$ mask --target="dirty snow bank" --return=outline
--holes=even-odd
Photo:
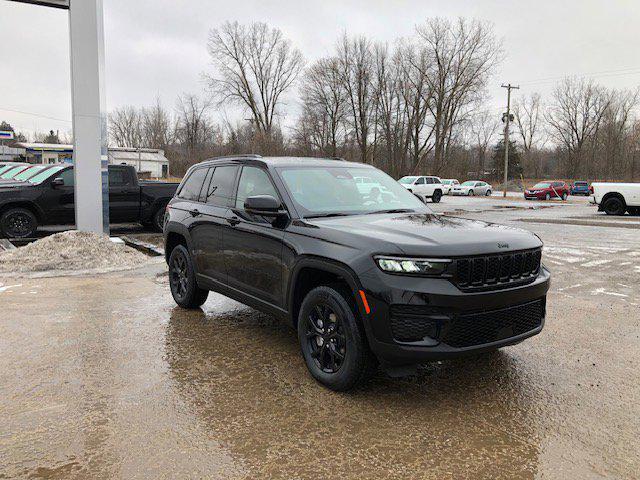
[[[20,248],[0,253],[0,273],[21,272],[39,272],[51,270],[76,270],[99,269],[106,271],[131,268],[142,264],[149,259],[146,255],[130,247],[110,241],[108,237],[100,234],[74,231],[67,231],[49,236]]]

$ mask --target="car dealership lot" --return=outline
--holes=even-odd
[[[637,433],[640,429],[640,307],[640,217],[606,217],[582,197],[567,201],[533,202],[517,197],[445,197],[433,210],[463,217],[498,222],[534,231],[545,241],[544,262],[553,272],[546,327],[541,334],[523,343],[488,356],[427,365],[414,377],[394,380],[381,373],[367,387],[349,395],[330,392],[311,379],[300,356],[295,333],[285,325],[214,293],[200,311],[187,312],[173,306],[163,265],[154,264],[138,270],[94,276],[0,279],[0,391],[0,477],[83,478],[89,476],[108,478],[156,477],[289,478],[502,478],[634,478],[640,469]]]

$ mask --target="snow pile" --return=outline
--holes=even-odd
[[[21,272],[39,272],[53,270],[75,270],[98,269],[106,271],[131,268],[143,264],[149,258],[144,254],[123,244],[114,243],[107,236],[93,233],[74,231],[67,231],[49,236],[20,248],[0,253],[0,273]]]

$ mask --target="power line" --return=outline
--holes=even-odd
[[[559,76],[550,77],[528,80],[529,81],[520,82],[520,85],[534,85],[561,80],[568,77],[583,78],[591,77],[595,78],[606,77],[610,77],[640,74],[640,67],[629,68],[616,70],[607,70],[595,72],[578,74],[567,74]]]
[[[70,120],[64,119],[38,114],[36,113],[17,110],[2,108],[0,108],[0,111],[15,113],[33,116],[36,117],[51,120],[63,122],[68,123],[72,123],[72,121]]]

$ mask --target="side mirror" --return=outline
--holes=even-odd
[[[282,205],[279,200],[270,195],[255,195],[247,198],[244,203],[244,208],[248,213],[265,216],[279,216],[282,212]]]
[[[56,177],[56,178],[52,180],[51,184],[53,188],[58,188],[56,187],[64,186],[64,179],[60,177]]]

